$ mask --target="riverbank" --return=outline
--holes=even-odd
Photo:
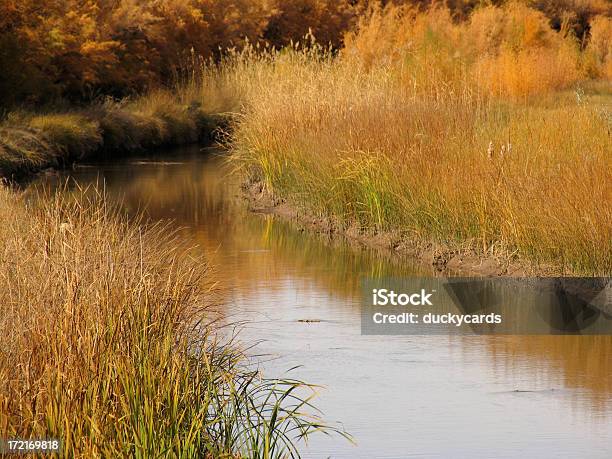
[[[291,204],[284,199],[276,197],[266,189],[262,181],[253,183],[245,183],[242,188],[243,196],[251,212],[259,214],[269,214],[294,223],[301,229],[322,235],[331,239],[340,238],[357,247],[367,247],[396,257],[408,259],[412,263],[416,261],[426,269],[430,269],[433,275],[498,276],[522,277],[529,276],[558,276],[567,275],[556,265],[536,265],[525,260],[520,260],[499,254],[484,254],[468,246],[453,245],[424,239],[410,238],[398,231],[377,231],[365,229],[356,225],[348,226],[337,218],[321,216],[297,204]]]
[[[79,109],[38,113],[20,112],[11,113],[0,125],[0,177],[12,180],[23,180],[46,168],[60,168],[67,167],[78,161],[100,159],[152,150],[162,147],[178,146],[195,143],[212,143],[216,129],[227,124],[227,120],[192,94],[188,94],[189,86],[178,90],[160,90],[149,93],[135,99],[118,102],[109,101]]]
[[[475,148],[465,156],[457,156],[445,164],[427,163],[427,155],[400,159],[389,153],[372,154],[360,149],[350,151],[341,146],[328,151],[327,142],[356,142],[342,138],[346,131],[321,127],[303,132],[294,131],[286,141],[275,137],[287,135],[286,123],[276,131],[269,127],[261,135],[246,140],[252,144],[233,157],[239,161],[245,160],[246,196],[254,211],[271,213],[293,220],[315,232],[342,235],[358,244],[383,249],[417,259],[441,273],[520,276],[531,275],[609,275],[612,270],[612,249],[609,236],[612,218],[608,202],[611,195],[608,151],[612,151],[612,144],[603,126],[586,138],[579,130],[591,122],[600,123],[596,109],[589,107],[581,112],[591,120],[578,124],[574,115],[553,135],[543,127],[539,133],[549,141],[556,140],[561,151],[554,146],[545,147],[539,142],[529,145],[533,137],[515,141],[511,157],[497,156],[493,161],[487,160],[487,145],[481,153]],[[547,109],[536,109],[540,116],[547,117],[553,113]],[[522,129],[539,129],[526,119]],[[560,154],[546,160],[541,154],[552,154],[555,150]],[[566,149],[560,146],[569,140],[577,143]],[[411,161],[419,162],[418,168],[410,168]],[[588,160],[580,159],[584,152],[588,152]]]
[[[253,89],[246,92],[245,107],[232,132],[233,158],[251,183],[261,183],[266,192],[325,223],[330,221],[345,232],[392,240],[391,245],[416,245],[444,265],[457,265],[456,254],[473,254],[485,264],[495,258],[503,266],[492,271],[498,273],[530,272],[606,276],[612,271],[611,207],[612,95],[609,78],[602,73],[590,78],[587,69],[593,49],[580,49],[573,36],[555,32],[538,14],[511,5],[506,8],[484,8],[468,24],[458,24],[441,9],[425,13],[382,13],[362,22],[360,29],[348,38],[339,57],[317,47],[251,63],[253,77],[242,77]],[[508,25],[492,40],[480,35],[494,20]],[[538,29],[539,39],[527,34],[527,24]],[[514,30],[512,24],[525,24]]]
[[[298,436],[321,430],[320,422],[304,413],[304,406],[314,394],[314,388],[295,380],[263,379],[231,341],[221,341],[214,321],[215,289],[207,261],[180,243],[175,230],[165,225],[130,220],[94,190],[74,196],[60,193],[47,196],[24,196],[0,186],[0,319],[0,429],[7,438],[53,438],[61,440],[61,457],[243,457],[281,458],[290,452],[297,457]]]

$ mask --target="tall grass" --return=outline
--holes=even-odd
[[[165,226],[138,226],[107,206],[100,194],[85,193],[77,199],[48,195],[43,203],[28,200],[0,187],[0,330],[0,431],[5,437],[62,439],[62,457],[246,457],[269,458],[299,457],[298,441],[316,431],[334,431],[322,425],[310,403],[316,389],[296,380],[266,380],[248,366],[244,356],[232,344],[218,342],[210,308],[215,299],[206,262],[181,246]]]
[[[609,273],[612,267],[611,157],[612,145],[609,105],[612,95],[606,83],[597,99],[584,94],[583,53],[579,53],[570,36],[552,31],[540,15],[514,3],[502,10],[485,9],[465,24],[456,24],[444,10],[435,9],[427,13],[393,9],[376,12],[347,43],[339,60],[314,47],[249,62],[250,72],[241,72],[242,86],[247,88],[244,113],[237,121],[233,137],[234,157],[255,180],[262,180],[270,191],[312,211],[339,220],[342,225],[377,231],[393,231],[410,240],[441,243],[453,250],[470,250],[506,258],[519,257],[539,271],[546,265],[567,273]],[[501,30],[486,30],[501,24]],[[474,30],[484,30],[482,38]]]

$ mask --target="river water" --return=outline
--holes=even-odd
[[[65,174],[81,184],[103,183],[110,198],[118,200],[130,212],[144,211],[152,220],[169,219],[184,229],[181,234],[200,248],[215,267],[222,297],[225,316],[244,323],[239,339],[246,346],[258,343],[251,351],[266,377],[292,377],[323,386],[316,401],[327,422],[344,428],[355,437],[356,446],[339,437],[313,436],[303,450],[304,458],[398,458],[419,457],[466,458],[517,457],[612,458],[612,337],[438,336],[362,336],[360,328],[360,277],[431,275],[427,269],[377,253],[351,247],[341,241],[327,241],[274,217],[250,213],[242,201],[235,178],[231,176],[219,151],[188,148],[157,155],[85,166]]]

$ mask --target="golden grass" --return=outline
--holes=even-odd
[[[85,118],[76,114],[51,114],[34,116],[29,120],[28,127],[36,132],[41,133],[44,138],[46,143],[54,147],[57,157],[66,162],[81,158],[90,154],[96,150],[101,141],[101,136],[98,123],[93,120]]]
[[[252,60],[249,72],[242,72],[241,86],[251,88],[246,94],[244,114],[237,120],[233,140],[236,160],[277,194],[318,213],[338,218],[346,225],[358,224],[365,229],[398,231],[411,239],[442,242],[452,247],[467,246],[484,254],[496,254],[554,266],[566,273],[609,273],[612,267],[611,156],[612,146],[609,85],[603,83],[603,92],[591,98],[579,80],[582,55],[571,45],[571,38],[557,36],[541,24],[542,17],[511,5],[509,10],[497,11],[510,25],[485,53],[473,45],[476,35],[465,36],[459,28],[473,26],[450,23],[448,14],[438,9],[424,15],[411,12],[381,12],[356,35],[349,38],[341,59],[333,59],[320,50],[279,53],[274,59]],[[374,42],[381,43],[381,55],[372,54]],[[574,92],[558,92],[574,84]],[[391,33],[390,44],[386,45],[383,38]],[[486,80],[478,78],[489,70]]]
[[[180,247],[167,227],[136,225],[108,207],[100,195],[82,194],[76,200],[58,195],[44,198],[44,203],[18,196],[2,187],[0,191],[0,325],[0,429],[5,437],[61,439],[63,457],[245,457],[278,458],[295,451],[294,436],[305,435],[320,428],[320,422],[306,414],[311,389],[297,381],[263,380],[245,365],[242,355],[229,345],[221,346],[216,339],[209,309],[213,297],[206,262]]]

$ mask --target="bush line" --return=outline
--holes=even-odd
[[[214,137],[215,130],[224,123],[224,117],[206,111],[199,102],[183,103],[169,92],[156,92],[131,102],[107,102],[84,109],[62,113],[32,114],[24,112],[12,113],[0,126],[0,177],[17,180],[28,177],[42,169],[54,167],[61,168],[83,159],[103,158],[159,148],[177,146],[200,142],[210,142]]]

